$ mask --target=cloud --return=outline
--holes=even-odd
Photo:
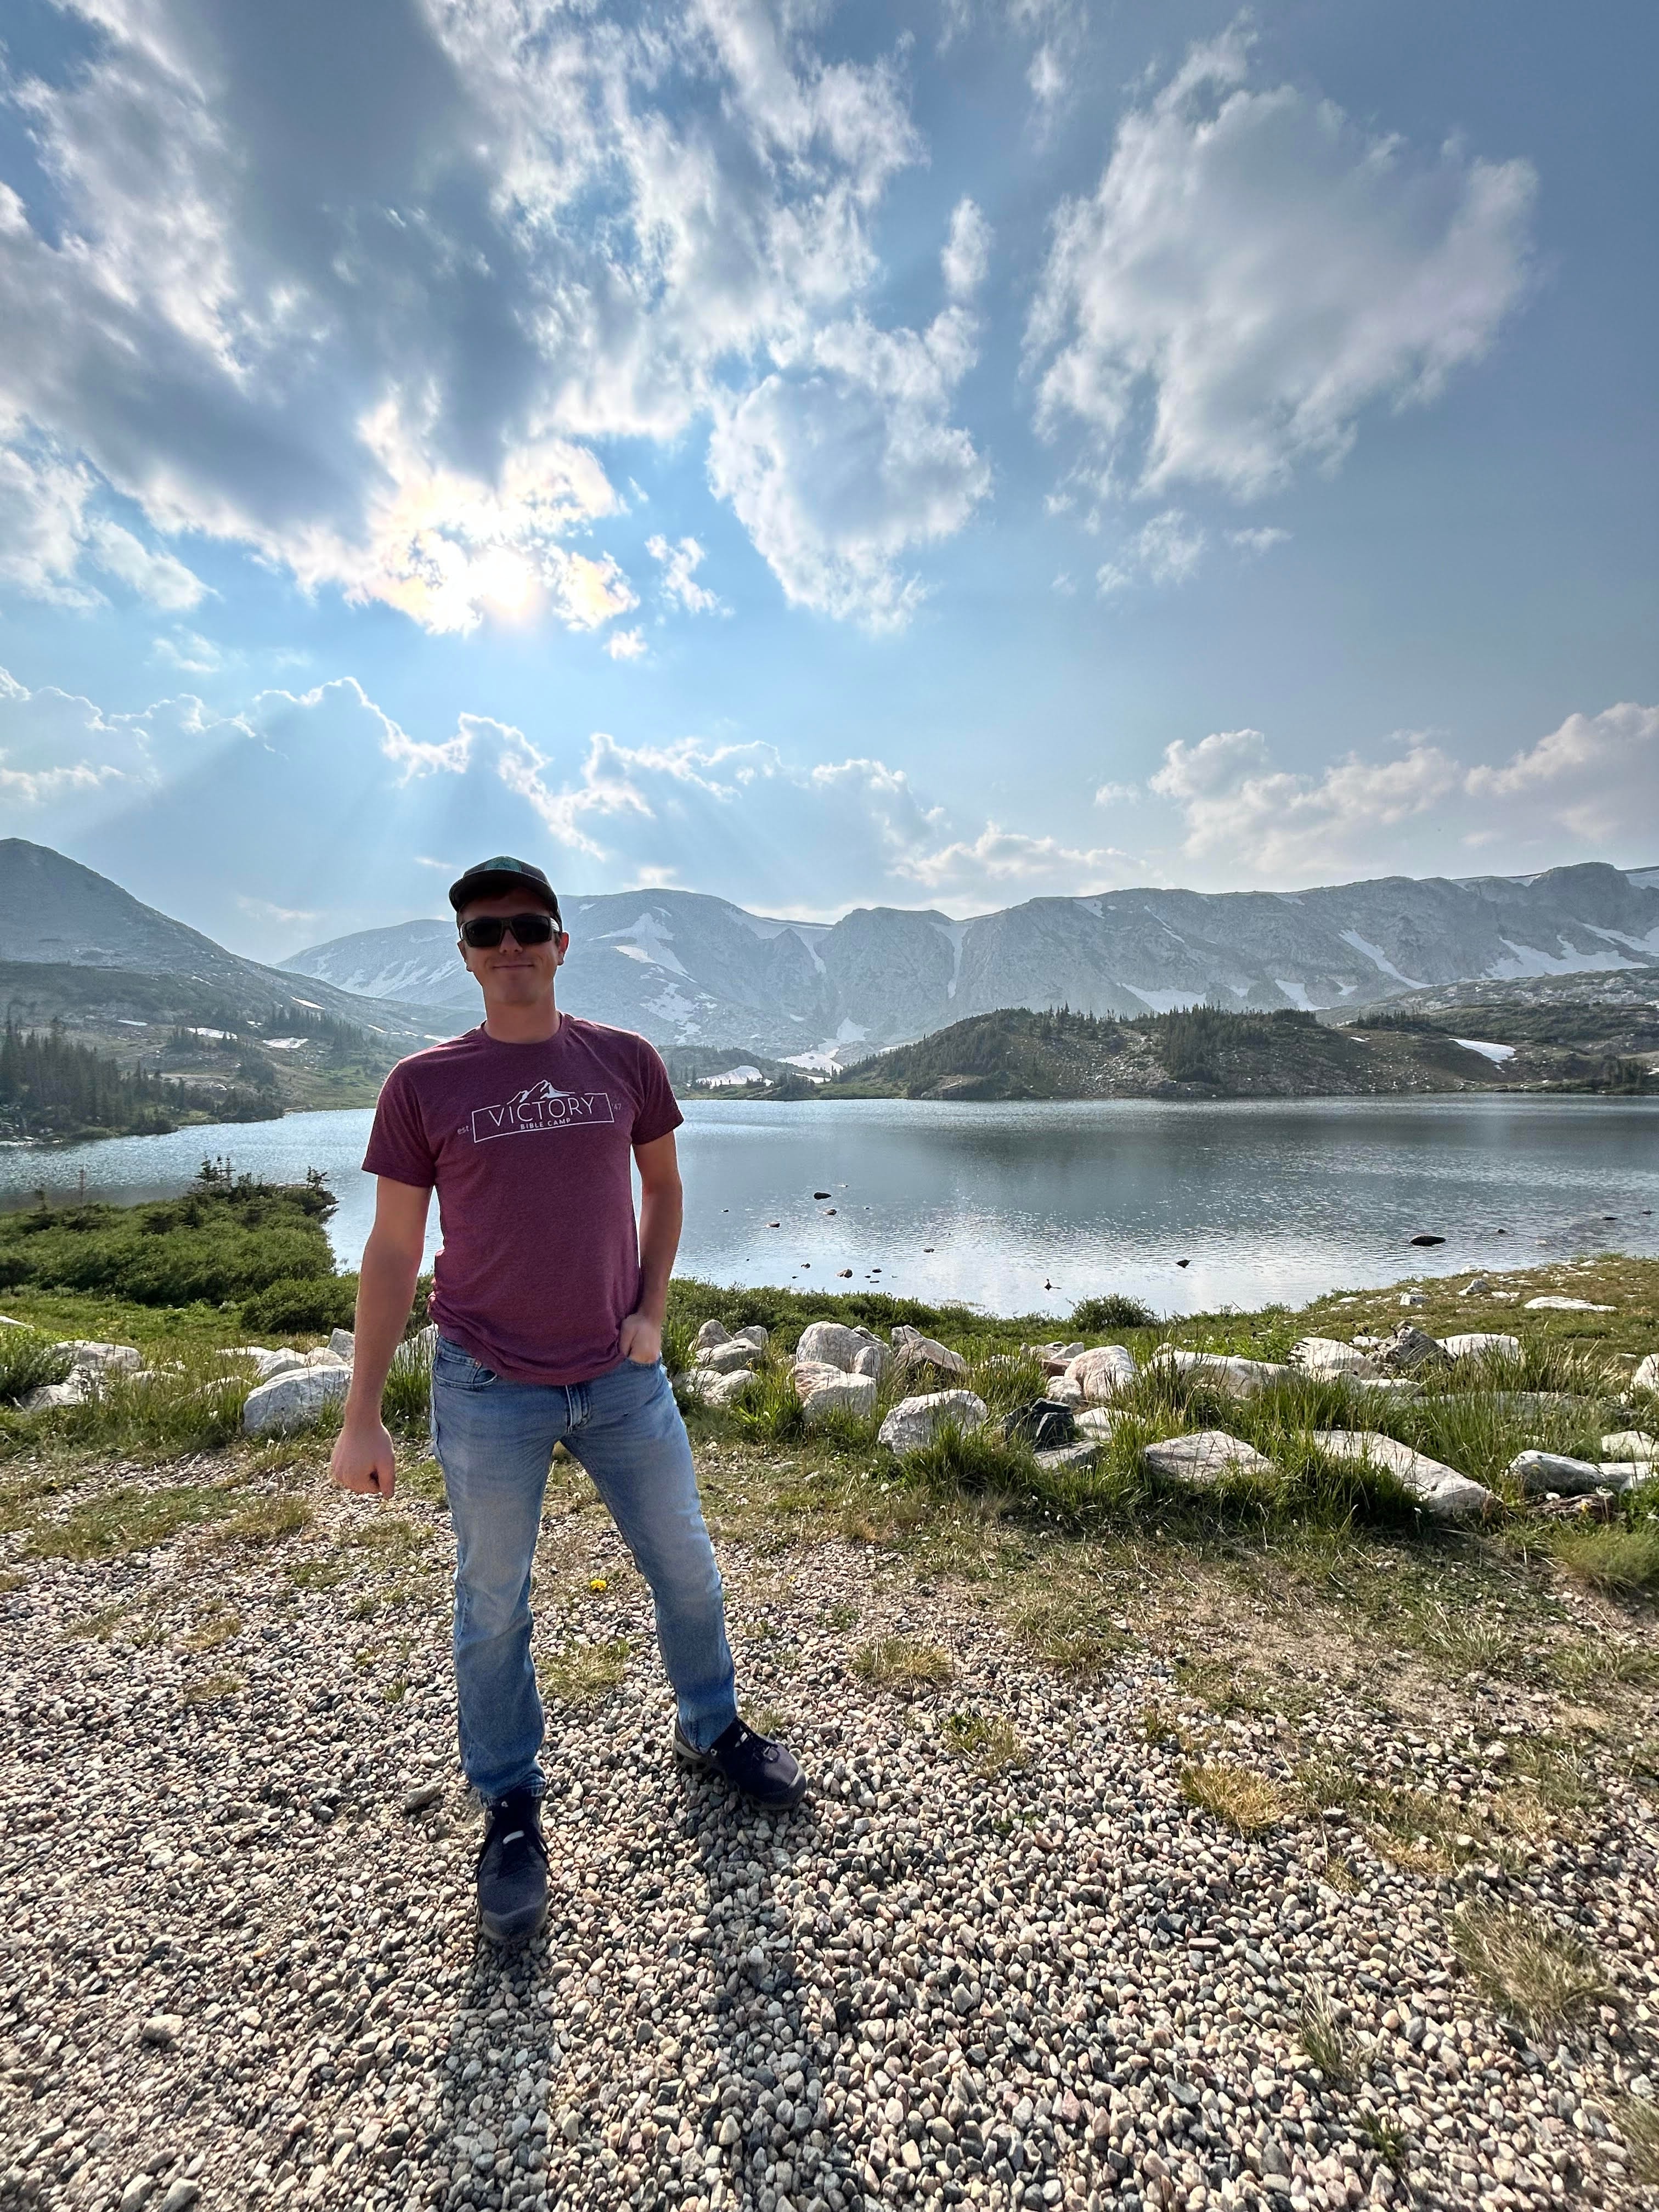
[[[1231,530],[1226,532],[1227,542],[1247,555],[1259,556],[1280,544],[1289,542],[1292,534],[1290,531],[1275,526]]]
[[[644,657],[648,649],[642,632],[636,629],[614,630],[605,640],[605,649],[610,658],[617,661],[632,660]]]
[[[64,0],[88,37],[70,64],[8,86],[36,161],[1,191],[0,522],[23,501],[27,526],[0,530],[7,578],[65,604],[87,603],[82,558],[175,611],[196,604],[188,570],[121,523],[87,527],[112,492],[157,532],[233,542],[314,590],[388,604],[439,633],[539,616],[593,630],[629,612],[635,597],[601,534],[618,507],[599,448],[622,439],[672,444],[706,423],[722,427],[732,485],[793,599],[861,619],[888,619],[905,596],[890,561],[966,520],[981,465],[935,398],[918,401],[913,372],[893,398],[840,356],[928,352],[913,331],[872,332],[860,304],[880,273],[871,234],[890,179],[923,154],[892,62],[830,60],[813,44],[817,10],[690,0],[635,18],[522,0],[323,11],[198,7],[191,0]],[[835,417],[884,477],[863,525],[849,525],[800,446]],[[955,488],[928,497],[919,481],[930,471]]]
[[[684,537],[673,545],[660,533],[647,539],[647,551],[664,569],[660,587],[664,598],[690,614],[730,612],[716,593],[695,581],[695,573],[706,556],[704,549],[695,538]]]
[[[970,198],[963,198],[952,211],[947,240],[941,254],[941,270],[947,294],[952,301],[967,301],[985,281],[993,234],[981,210]]]
[[[952,394],[975,359],[975,325],[962,309],[945,309],[925,331],[879,330],[860,317],[820,330],[787,367],[768,376],[721,417],[711,439],[708,474],[716,494],[729,500],[792,603],[860,623],[874,634],[902,629],[926,594],[922,582],[900,565],[908,553],[959,532],[990,488],[990,471],[966,432],[947,420]]]
[[[1111,596],[1142,581],[1156,585],[1182,584],[1196,572],[1208,542],[1206,532],[1178,509],[1170,508],[1151,519],[1121,549],[1116,558],[1102,565],[1097,574],[1097,586],[1102,596]]]
[[[1659,708],[1626,703],[1592,715],[1575,713],[1553,732],[1499,766],[1464,763],[1427,735],[1405,735],[1390,755],[1370,759],[1354,751],[1314,774],[1278,767],[1261,732],[1244,727],[1170,744],[1147,789],[1171,805],[1180,825],[1182,858],[1206,884],[1294,885],[1391,872],[1425,874],[1447,868],[1465,872],[1476,854],[1510,870],[1623,854],[1626,866],[1647,857],[1629,841],[1659,816]],[[1121,786],[1104,784],[1097,796],[1103,804],[1125,797]]]
[[[1367,407],[1428,402],[1455,369],[1482,358],[1525,289],[1534,173],[1526,161],[1487,162],[1449,143],[1431,155],[1364,129],[1330,102],[1291,85],[1252,86],[1247,37],[1237,29],[1194,50],[1166,85],[1123,117],[1097,191],[1061,203],[1027,333],[1028,358],[1038,374],[1038,422],[1049,435],[1079,428],[1103,487],[1164,497],[1176,483],[1209,484],[1245,500],[1282,489],[1303,463],[1339,464]]]

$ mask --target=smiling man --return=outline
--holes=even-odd
[[[538,1820],[544,1721],[531,1655],[530,1578],[551,1451],[562,1441],[586,1469],[653,1592],[659,1647],[678,1702],[672,1748],[684,1765],[716,1771],[747,1797],[774,1809],[799,1802],[806,1779],[787,1750],[750,1731],[738,1717],[720,1578],[700,1509],[689,1441],[660,1357],[662,1325],[684,1210],[673,1132],[682,1119],[660,1057],[642,1036],[563,1014],[556,1005],[556,976],[569,947],[553,890],[538,867],[504,855],[472,866],[451,888],[462,958],[484,995],[483,1025],[398,1064],[383,1086],[364,1166],[378,1178],[376,1218],[361,1265],[354,1373],[332,1473],[342,1488],[387,1498],[395,1486],[394,1448],[381,1416],[382,1390],[413,1303],[431,1191],[438,1191],[444,1242],[436,1262],[431,1310],[439,1331],[432,1385],[433,1444],[444,1474],[457,1544],[453,1638],[461,1766],[489,1814],[477,1872],[480,1927],[498,1942],[533,1935],[547,1911],[546,1852]],[[629,1161],[639,1170],[642,1200],[635,1224]]]

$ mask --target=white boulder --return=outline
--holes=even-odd
[[[1138,1370],[1133,1353],[1121,1345],[1109,1345],[1089,1348],[1072,1359],[1066,1370],[1066,1380],[1080,1384],[1085,1403],[1102,1403],[1109,1401],[1137,1379]]]
[[[1043,1395],[1050,1402],[1062,1405],[1074,1411],[1084,1407],[1085,1401],[1084,1387],[1064,1375],[1049,1381]]]
[[[753,1369],[743,1367],[720,1373],[702,1369],[696,1370],[691,1378],[691,1386],[701,1402],[715,1407],[728,1407],[737,1400],[754,1376]]]
[[[900,1374],[919,1366],[928,1366],[945,1376],[965,1378],[969,1372],[968,1363],[963,1356],[908,1325],[899,1325],[891,1331],[893,1359]]]
[[[1275,1472],[1273,1462],[1245,1442],[1222,1431],[1203,1431],[1165,1439],[1143,1447],[1141,1461],[1150,1472],[1188,1487],[1206,1488],[1228,1477],[1242,1474],[1267,1474]]]
[[[869,1332],[828,1321],[811,1322],[802,1332],[795,1350],[795,1360],[829,1365],[842,1372],[852,1372],[859,1355],[867,1346],[878,1341]]]
[[[1513,1335],[1498,1333],[1469,1333],[1453,1334],[1441,1340],[1443,1350],[1454,1360],[1466,1359],[1498,1361],[1519,1359],[1522,1350],[1520,1340]]]
[[[970,1390],[950,1389],[905,1398],[892,1408],[884,1420],[878,1432],[878,1441],[899,1455],[925,1447],[942,1426],[951,1425],[965,1433],[982,1426],[988,1412],[983,1401]]]
[[[355,1360],[355,1331],[336,1327],[331,1332],[328,1349],[349,1365]]]
[[[73,1354],[72,1371],[83,1370],[96,1374],[110,1371],[136,1371],[143,1366],[143,1356],[136,1347],[94,1340],[69,1340],[59,1343],[56,1348]]]
[[[1600,1440],[1600,1448],[1605,1457],[1611,1460],[1629,1462],[1659,1461],[1659,1438],[1646,1431],[1632,1429],[1603,1435]]]
[[[757,1352],[764,1351],[769,1340],[769,1331],[763,1325],[755,1323],[747,1325],[734,1333],[731,1340],[748,1345]]]
[[[1036,1452],[1036,1463],[1047,1472],[1085,1471],[1093,1468],[1099,1459],[1101,1448],[1098,1442],[1080,1441]]]
[[[729,1340],[700,1350],[695,1354],[695,1364],[698,1369],[717,1374],[724,1374],[752,1368],[756,1355],[755,1347],[745,1342]]]
[[[1632,1388],[1659,1394],[1659,1352],[1652,1352],[1645,1356],[1638,1365],[1632,1377]]]
[[[1310,1373],[1325,1376],[1346,1375],[1374,1379],[1384,1372],[1366,1352],[1340,1340],[1318,1337],[1306,1337],[1293,1344],[1289,1353],[1290,1364]]]
[[[821,1425],[831,1414],[844,1413],[863,1419],[874,1413],[878,1388],[873,1376],[858,1374],[838,1374],[835,1379],[820,1383],[803,1401],[804,1424],[810,1429]]]
[[[710,1318],[702,1324],[694,1340],[694,1351],[702,1352],[729,1342],[731,1339],[730,1332],[718,1320]]]
[[[1081,1436],[1097,1442],[1105,1442],[1125,1417],[1121,1413],[1103,1407],[1088,1407],[1074,1414],[1074,1425]]]
[[[351,1363],[343,1358],[338,1352],[329,1347],[320,1347],[302,1354],[304,1367],[308,1370],[340,1370],[349,1373]]]
[[[1613,1306],[1592,1303],[1583,1299],[1557,1295],[1540,1295],[1524,1301],[1523,1310],[1607,1313],[1617,1310]]]
[[[306,1364],[306,1355],[289,1348],[269,1349],[255,1346],[240,1348],[238,1356],[247,1358],[253,1361],[258,1382],[264,1382],[281,1374],[303,1369]]]
[[[96,1379],[89,1370],[76,1370],[63,1382],[36,1386],[21,1402],[21,1410],[27,1414],[85,1404],[96,1394]]]
[[[1549,1495],[1574,1496],[1589,1494],[1604,1486],[1601,1468],[1595,1463],[1540,1450],[1522,1450],[1510,1462],[1506,1473],[1528,1498]]]
[[[1207,1384],[1228,1395],[1241,1397],[1252,1396],[1270,1384],[1285,1379],[1291,1370],[1284,1364],[1253,1360],[1244,1357],[1185,1350],[1166,1345],[1159,1347],[1148,1362],[1149,1367],[1172,1370],[1195,1383]]]
[[[803,1403],[817,1390],[844,1377],[848,1371],[826,1361],[798,1358],[792,1368],[792,1377],[797,1395]]]
[[[1315,1444],[1329,1457],[1386,1469],[1396,1477],[1408,1493],[1431,1518],[1450,1522],[1481,1518],[1498,1503],[1489,1491],[1456,1471],[1378,1431],[1322,1431],[1314,1432]]]
[[[315,1424],[327,1407],[343,1401],[351,1381],[351,1370],[337,1360],[331,1366],[311,1366],[279,1376],[257,1386],[249,1395],[244,1407],[243,1427],[249,1435],[283,1434]]]
[[[892,1363],[891,1354],[887,1346],[876,1341],[866,1346],[856,1357],[852,1371],[857,1376],[872,1377],[878,1382],[885,1376]]]

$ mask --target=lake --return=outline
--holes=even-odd
[[[951,1105],[921,1102],[689,1102],[681,1141],[688,1200],[680,1271],[721,1282],[878,1287],[931,1301],[965,1299],[994,1311],[1066,1313],[1081,1297],[1118,1289],[1168,1313],[1308,1299],[1328,1290],[1610,1249],[1659,1255],[1659,1103],[1608,1098],[1461,1097],[1169,1104],[1143,1102]],[[27,1206],[41,1187],[59,1201],[79,1192],[124,1203],[186,1188],[204,1154],[228,1155],[238,1170],[282,1182],[320,1169],[341,1202],[331,1229],[342,1265],[356,1266],[372,1217],[373,1184],[359,1168],[371,1115],[364,1109],[54,1149],[0,1147],[0,1206]],[[1407,1240],[1419,1231],[1444,1236],[1444,1246],[1414,1250]]]

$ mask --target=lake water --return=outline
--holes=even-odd
[[[1589,1098],[1458,1098],[1168,1104],[1135,1102],[969,1105],[908,1102],[690,1102],[680,1141],[688,1199],[680,1271],[721,1282],[878,1286],[927,1300],[963,1299],[995,1311],[1066,1313],[1081,1297],[1120,1289],[1167,1313],[1310,1298],[1328,1290],[1611,1249],[1659,1255],[1659,1103]],[[341,1202],[331,1228],[342,1265],[356,1266],[373,1213],[373,1183],[359,1170],[371,1115],[354,1109],[46,1151],[0,1147],[0,1206],[28,1205],[40,1187],[60,1200],[79,1192],[120,1202],[176,1193],[188,1184],[204,1154],[228,1155],[238,1170],[282,1182],[320,1169]],[[1419,1251],[1407,1241],[1419,1231],[1443,1235],[1443,1246]]]

